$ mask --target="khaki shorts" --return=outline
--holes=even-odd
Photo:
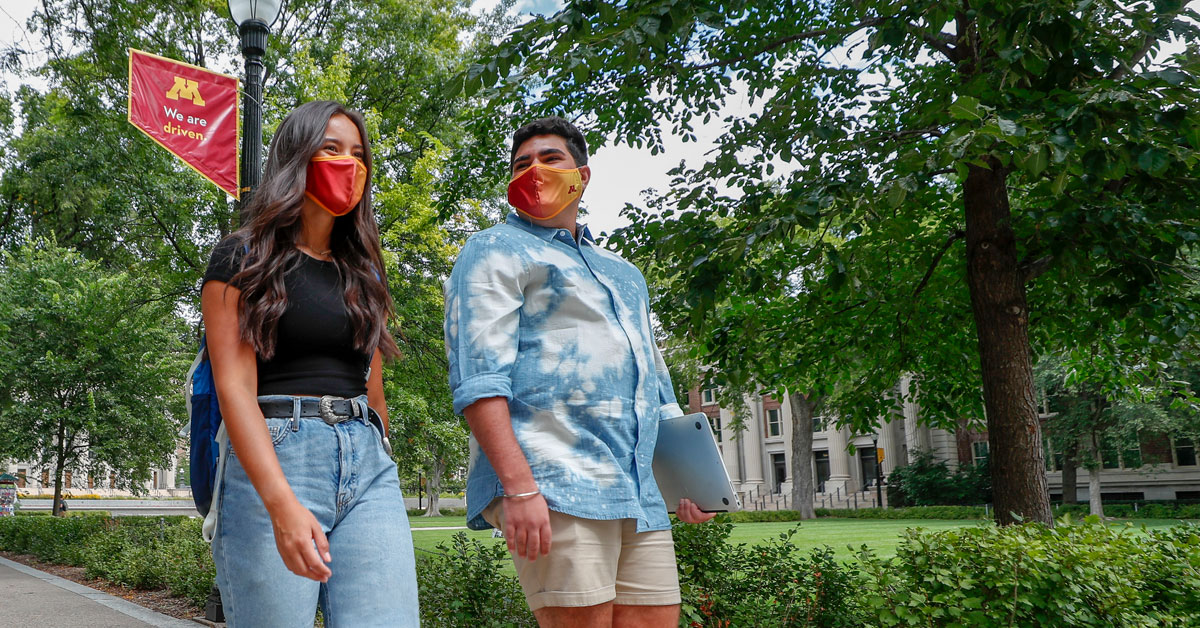
[[[585,607],[612,601],[621,605],[661,606],[679,604],[681,599],[671,530],[636,533],[636,519],[590,520],[550,511],[552,552],[533,561],[514,556],[514,564],[530,609],[535,611],[544,607]],[[485,520],[503,531],[503,510],[500,499],[496,499],[481,513]]]

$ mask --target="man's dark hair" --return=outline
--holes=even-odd
[[[569,152],[578,166],[586,165],[588,160],[588,151],[586,141],[581,131],[568,121],[558,116],[550,116],[530,122],[516,131],[513,136],[510,154],[510,167],[518,149],[524,142],[533,137],[541,135],[556,135],[564,138]]]

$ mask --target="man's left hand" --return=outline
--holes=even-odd
[[[717,513],[708,513],[701,511],[699,507],[689,499],[684,498],[680,500],[675,515],[682,521],[686,523],[695,524],[707,522],[715,517]]]

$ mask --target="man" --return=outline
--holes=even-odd
[[[669,518],[651,469],[660,420],[681,415],[666,367],[652,336],[646,281],[638,270],[620,257],[597,246],[586,226],[577,224],[580,199],[590,180],[586,142],[577,128],[559,117],[532,121],[513,135],[508,200],[516,209],[504,223],[474,235],[466,243],[446,284],[446,341],[455,411],[465,414],[473,436],[467,495],[469,528],[502,528],[530,607],[542,627],[677,626],[680,596]],[[695,524],[713,518],[685,499],[676,510],[680,519]]]

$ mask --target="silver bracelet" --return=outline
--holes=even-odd
[[[509,495],[507,494],[501,495],[501,497],[506,498],[523,498],[535,496],[540,494],[540,490],[533,490],[535,491],[528,492]]]

